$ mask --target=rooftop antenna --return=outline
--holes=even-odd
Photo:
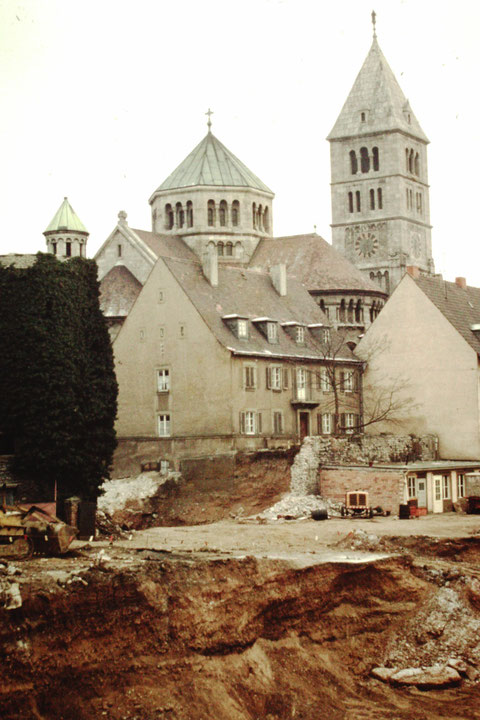
[[[208,127],[208,131],[210,134],[211,130],[212,123],[211,120],[211,115],[214,114],[212,110],[209,108],[207,112],[205,113],[208,117],[207,125]]]
[[[377,38],[376,31],[376,13],[373,9],[371,15],[371,16],[373,28],[373,38],[375,39]]]

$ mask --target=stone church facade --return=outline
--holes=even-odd
[[[401,89],[380,48],[374,32],[372,45],[338,118],[328,138],[331,150],[332,236],[333,247],[344,254],[365,276],[379,284],[387,293],[391,292],[405,274],[407,266],[417,266],[423,274],[434,274],[434,265],[432,256],[427,155],[428,140]]]

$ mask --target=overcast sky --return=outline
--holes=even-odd
[[[90,233],[88,254],[92,256],[116,225],[118,210],[126,210],[130,226],[151,230],[148,197],[206,134],[206,109],[213,108],[213,133],[277,194],[272,211],[275,236],[316,231],[331,242],[329,143],[325,142],[372,43],[371,9],[377,11],[377,34],[380,45],[431,144],[428,149],[433,251],[437,270],[448,279],[464,274],[470,284],[480,286],[479,233],[474,221],[480,194],[476,171],[480,166],[479,114],[480,4],[477,0],[336,0],[235,0],[0,0],[0,75],[2,94],[0,117],[0,178],[1,216],[0,253],[44,250],[43,232],[66,195]]]

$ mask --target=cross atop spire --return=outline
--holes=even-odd
[[[208,117],[208,123],[207,121],[208,130],[209,134],[211,132],[211,128],[212,124],[211,119],[211,115],[214,114],[213,111],[209,108],[207,112],[205,113]]]
[[[374,40],[377,36],[376,33],[376,13],[373,9],[371,14],[373,29],[373,36]]]

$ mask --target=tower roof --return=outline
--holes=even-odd
[[[195,186],[208,186],[247,187],[273,194],[271,190],[257,177],[209,131],[204,138],[185,159],[167,178],[157,189],[156,192]]]
[[[67,197],[65,197],[61,205],[48,226],[44,232],[44,233],[57,232],[63,232],[74,231],[89,234],[85,227],[76,214],[70,204]]]
[[[424,142],[429,142],[413,112],[379,46],[375,35],[369,52],[332,130],[326,139],[330,141],[346,137],[363,135],[394,130],[399,130],[415,137]],[[365,119],[362,121],[362,112],[365,112]]]

